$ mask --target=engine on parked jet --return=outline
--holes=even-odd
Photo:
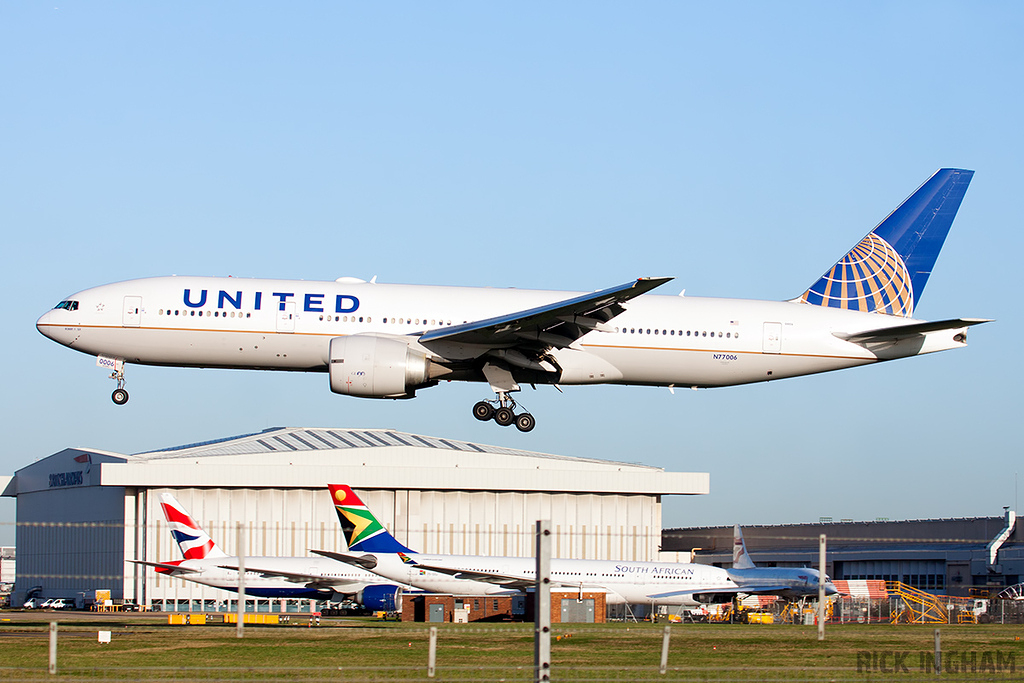
[[[360,397],[401,399],[414,397],[416,389],[437,384],[430,377],[431,362],[424,354],[411,349],[405,341],[376,335],[353,335],[330,339],[329,373],[331,392]]]
[[[704,604],[724,604],[732,601],[735,595],[730,593],[695,593],[692,597],[698,602]]]
[[[380,584],[367,586],[356,594],[355,601],[367,609],[393,612],[401,609],[402,588],[394,585]]]

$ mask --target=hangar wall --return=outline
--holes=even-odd
[[[660,539],[661,503],[656,497],[642,496],[552,494],[540,492],[397,491],[356,489],[358,495],[397,539],[415,550],[451,554],[533,556],[533,530],[537,519],[552,519],[554,558],[655,560]],[[147,526],[144,559],[155,563],[182,557],[159,508],[159,493],[170,492],[195,518],[229,556],[237,553],[237,521],[242,521],[247,556],[309,556],[312,549],[344,552],[347,547],[330,498],[325,489],[154,489],[145,492]],[[217,600],[229,597],[225,592],[182,579],[172,579],[140,567],[124,578],[123,597],[145,602],[156,600]],[[144,587],[138,577],[147,575]]]

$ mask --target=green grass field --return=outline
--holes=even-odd
[[[0,614],[0,680],[36,680],[47,677],[49,620],[58,620],[58,667],[61,679],[172,680],[532,680],[533,633],[531,624],[439,624],[436,679],[426,679],[429,625],[326,617],[319,629],[296,624],[288,626],[246,626],[244,639],[237,639],[234,625],[169,626],[164,615],[111,616],[69,613],[36,614],[13,612]],[[929,669],[934,642],[934,626],[846,625],[828,627],[825,642],[818,642],[816,627],[779,625],[673,624],[667,675],[658,675],[664,624],[554,625],[552,645],[553,680],[895,680],[936,679]],[[992,625],[942,625],[941,639],[947,671],[943,678],[978,680],[1024,680],[1024,627]],[[113,632],[110,645],[96,643],[99,629]]]

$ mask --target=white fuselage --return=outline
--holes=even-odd
[[[84,290],[69,297],[66,306],[46,312],[36,323],[42,334],[81,352],[137,364],[327,372],[331,338],[349,335],[374,334],[407,340],[411,347],[431,357],[432,352],[414,341],[417,333],[520,311],[566,299],[577,292],[382,284],[346,280],[329,282],[179,276],[151,278],[121,282]],[[617,384],[699,387],[727,386],[816,373],[962,346],[952,333],[921,335],[919,339],[872,350],[836,336],[917,322],[913,319],[815,306],[801,303],[688,297],[645,294],[625,304],[627,310],[608,323],[613,331],[591,331],[567,348],[550,350],[561,370],[546,380],[563,384]]]
[[[649,603],[693,606],[701,603],[694,595],[734,590],[736,586],[724,569],[708,565],[674,563],[598,560],[551,559],[550,570],[552,590],[605,593],[607,604],[638,604]],[[518,591],[491,582],[462,578],[425,569],[414,564],[405,563],[397,554],[372,553],[378,562],[373,571],[381,576],[425,591],[457,595],[484,595],[513,593]],[[410,558],[420,564],[535,580],[535,558],[410,554]],[[651,597],[675,591],[696,591],[688,594],[663,597]]]
[[[245,557],[245,588],[247,595],[272,598],[314,599],[340,601],[346,597],[357,597],[367,587],[384,583],[380,576],[366,570],[322,557]],[[211,558],[183,560],[172,563],[184,570],[193,570],[174,574],[174,578],[178,578],[237,593],[239,582],[238,570],[231,567],[238,567],[238,557]],[[309,575],[308,581],[295,578],[267,575],[269,571]],[[166,569],[157,569],[158,574],[170,574]]]

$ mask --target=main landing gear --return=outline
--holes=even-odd
[[[514,424],[519,431],[528,432],[535,428],[536,422],[535,418],[527,412],[515,414],[516,402],[502,391],[494,401],[480,401],[473,406],[473,414],[478,420],[487,421],[492,419],[501,426],[508,426]]]

